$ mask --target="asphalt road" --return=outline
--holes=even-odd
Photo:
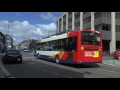
[[[34,54],[28,53],[24,53],[24,52],[22,53],[23,57],[23,63],[21,64],[13,63],[7,64],[3,64],[3,69],[4,67],[3,71],[7,74],[10,74],[10,77],[17,78],[120,78],[120,67],[116,67],[100,64],[83,65],[69,65],[61,64],[57,64],[53,62],[48,61],[40,59],[36,59],[33,55]]]

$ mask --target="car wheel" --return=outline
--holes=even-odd
[[[58,56],[56,56],[55,61],[57,64],[60,64],[60,61]]]
[[[118,56],[119,61],[120,60],[120,56]]]

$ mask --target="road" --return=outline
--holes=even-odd
[[[23,56],[23,63],[21,64],[13,63],[7,64],[3,64],[3,69],[2,67],[3,71],[7,74],[5,75],[8,76],[15,78],[120,78],[120,67],[116,67],[100,64],[84,65],[69,65],[61,64],[57,64],[53,62],[40,59],[36,59],[33,55],[34,54],[28,53],[23,52],[22,54]]]

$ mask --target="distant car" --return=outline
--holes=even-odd
[[[120,50],[116,50],[114,53],[114,57],[115,59],[119,59],[120,61]]]
[[[34,51],[31,49],[29,49],[28,52],[30,52],[30,53]]]
[[[28,52],[28,49],[25,49],[24,52]]]
[[[16,62],[22,63],[22,55],[19,50],[6,50],[2,57],[2,61],[3,63],[15,61]]]

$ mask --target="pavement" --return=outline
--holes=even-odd
[[[102,65],[103,64],[109,65],[116,66],[120,67],[120,60],[116,59],[113,58],[115,57],[108,55],[103,55]]]

